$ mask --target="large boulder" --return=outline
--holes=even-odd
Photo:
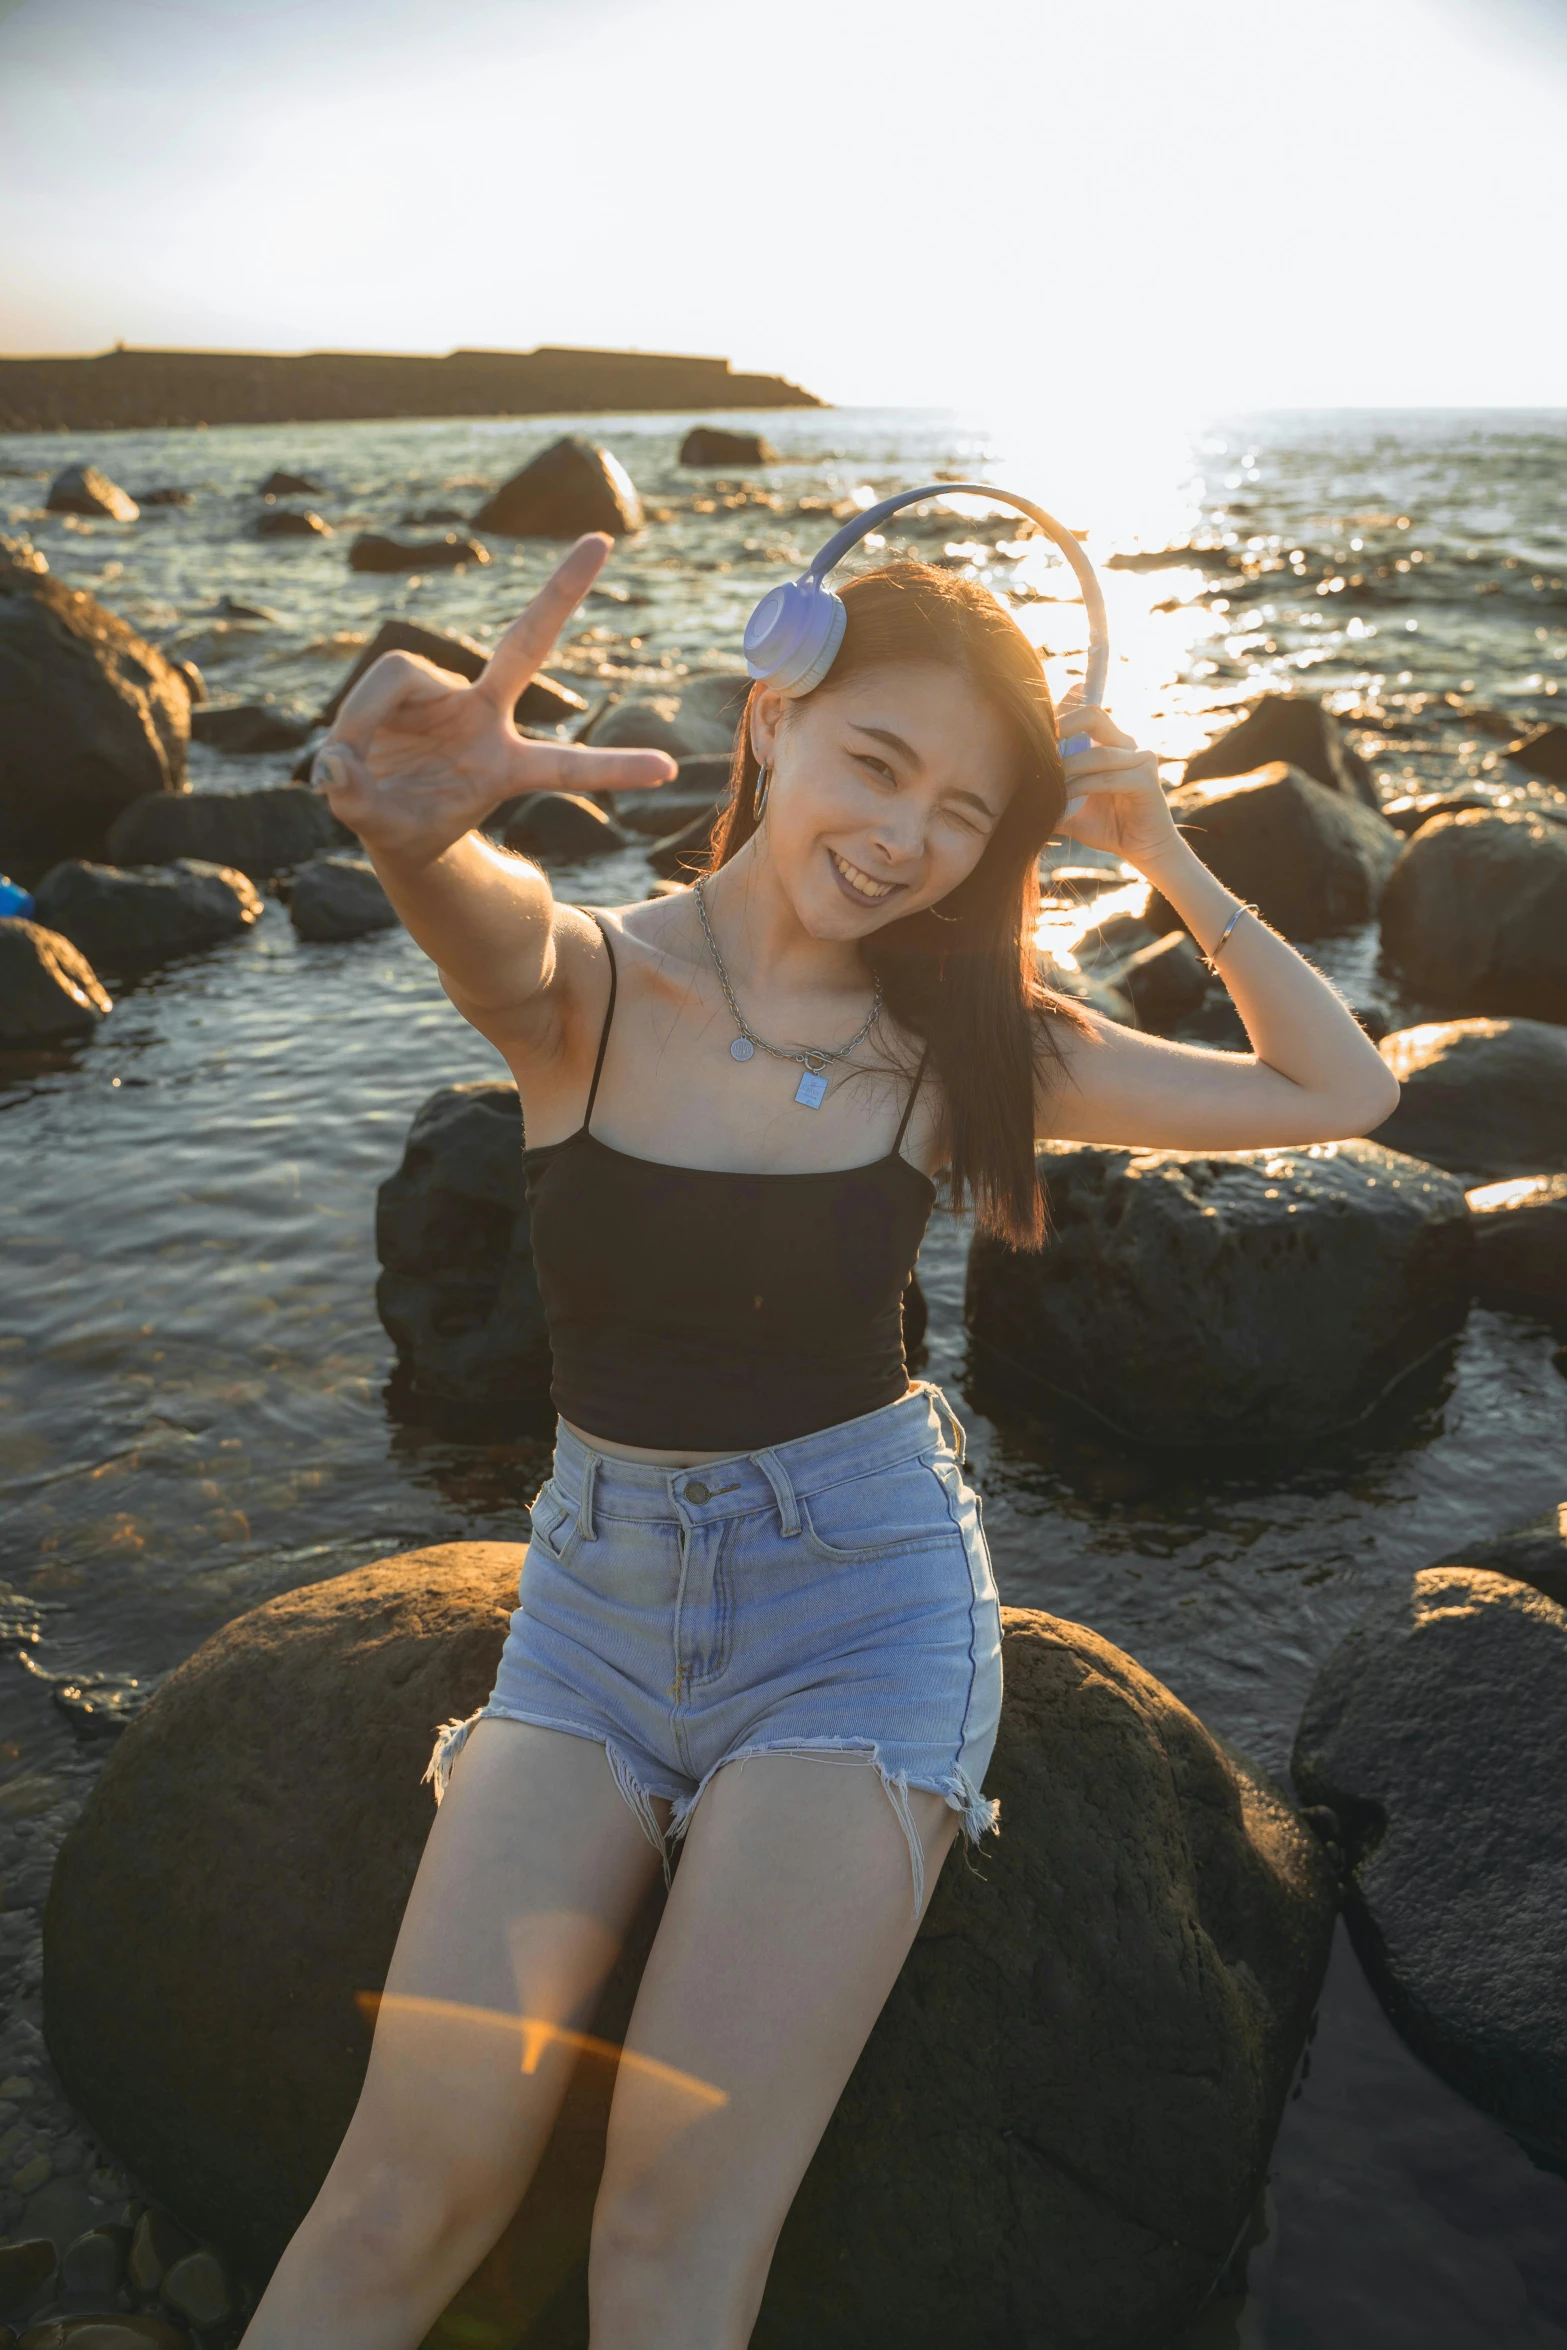
[[[1133,1008],[1139,1026],[1156,1033],[1168,1033],[1204,1003],[1211,977],[1192,939],[1178,928],[1137,951],[1115,968],[1110,983],[1123,992]]]
[[[768,2350],[929,2350],[1049,2339],[1134,2350],[1177,2329],[1221,2272],[1258,2189],[1325,1963],[1337,1891],[1323,1852],[1284,1797],[1132,1661],[1082,1626],[1006,1610],[1004,1718],[986,1787],[1000,1798],[1002,1828],[981,1869],[948,1862],[915,1945],[824,2137],[783,2232],[754,2342]],[[176,1671],[122,1738],[57,1859],[44,1924],[45,2031],[68,2094],[140,2181],[260,2282],[314,2195],[349,2118],[366,2059],[360,2000],[380,1987],[432,1811],[421,1777],[437,1726],[488,1695],[514,1597],[520,1549],[476,1542],[416,1551],[277,1598],[224,1628]],[[504,2239],[456,2305],[477,2338],[585,2341],[580,2269],[601,2155],[608,2068],[581,2065],[541,2172]],[[591,2028],[619,2042],[662,1897],[653,1895]]]
[[[1422,1025],[1389,1033],[1377,1047],[1402,1088],[1399,1103],[1374,1136],[1389,1147],[1464,1175],[1500,1177],[1567,1172],[1567,1029],[1540,1021],[1473,1018]]]
[[[375,533],[362,533],[350,544],[349,568],[357,572],[410,573],[488,564],[492,559],[488,550],[475,540],[447,532],[440,540],[406,543]]]
[[[1476,1240],[1476,1298],[1482,1305],[1534,1317],[1567,1333],[1567,1173],[1520,1177],[1473,1189],[1467,1194]]]
[[[726,758],[730,755],[753,681],[743,671],[694,677],[671,689],[632,693],[605,705],[578,732],[576,739],[599,748],[648,748],[664,751],[679,761],[701,756]]]
[[[389,651],[407,651],[418,655],[444,670],[472,682],[481,674],[489,659],[486,649],[470,638],[425,628],[404,618],[383,621],[374,638],[354,662],[319,714],[319,723],[331,725],[345,697],[373,662]],[[530,681],[514,706],[513,717],[518,725],[551,727],[570,720],[580,720],[588,710],[587,702],[572,689],[542,675]]]
[[[46,502],[48,511],[128,521],[137,520],[140,509],[130,495],[92,465],[73,465],[63,470],[53,481]]]
[[[1337,719],[1312,697],[1265,694],[1251,713],[1186,763],[1183,783],[1244,774],[1278,760],[1298,768],[1326,788],[1376,811],[1379,803],[1371,770],[1345,737]]]
[[[1383,952],[1416,995],[1433,1005],[1567,1022],[1567,827],[1528,812],[1474,809],[1435,816],[1410,838],[1386,884],[1380,909]]]
[[[0,559],[0,868],[28,881],[61,858],[104,854],[108,829],[120,811],[143,794],[171,795],[183,792],[190,714],[188,686],[171,662],[95,599],[24,563]]]
[[[503,841],[506,847],[534,857],[568,859],[599,855],[626,845],[626,834],[596,803],[580,794],[565,792],[544,792],[521,795],[504,826]]]
[[[1532,775],[1560,784],[1567,784],[1567,727],[1558,722],[1536,726],[1508,746],[1505,756]]]
[[[265,703],[193,707],[191,715],[191,739],[228,755],[254,755],[298,749],[314,732],[311,724]]]
[[[376,1216],[377,1308],[413,1392],[430,1400],[499,1407],[520,1425],[547,1427],[552,1356],[532,1261],[530,1227],[521,1158],[523,1135],[516,1089],[506,1082],[476,1081],[442,1088],[424,1102],[411,1124],[401,1166],[379,1188]]]
[[[1182,784],[1169,795],[1170,812],[1210,870],[1244,901],[1256,903],[1266,920],[1291,939],[1310,940],[1351,929],[1371,918],[1402,847],[1401,837],[1379,816],[1348,795],[1332,792],[1293,766],[1277,761],[1242,776]],[[1155,892],[1146,918],[1162,931],[1177,926],[1175,912]]]
[[[317,942],[337,942],[398,926],[399,919],[370,860],[360,852],[331,851],[313,857],[296,871],[289,895],[289,915],[298,937]]]
[[[0,916],[0,1046],[24,1048],[89,1035],[114,1005],[85,956],[68,938],[22,916]]]
[[[166,863],[193,857],[236,868],[257,881],[270,879],[324,850],[355,839],[335,816],[325,798],[310,788],[288,784],[263,789],[156,795],[131,803],[111,825],[106,846],[110,857],[120,865]]]
[[[1567,1610],[1530,1585],[1462,1561],[1427,1568],[1368,1614],[1329,1657],[1312,1690],[1297,1737],[1292,1770],[1302,1798],[1335,1811],[1349,1865],[1348,1916],[1356,1948],[1388,2012],[1417,2053],[1460,2090],[1558,2163],[1567,2158],[1567,1933]]]
[[[473,527],[503,536],[573,538],[585,532],[603,532],[618,538],[643,528],[643,511],[637,491],[625,469],[611,453],[577,436],[566,436],[554,443],[503,484],[473,516]]]
[[[35,898],[39,917],[99,962],[122,967],[199,949],[245,932],[262,917],[265,902],[243,871],[190,857],[167,863],[128,869],[87,861],[65,861],[50,869],[39,882]]]
[[[1073,1400],[1126,1435],[1156,1444],[1294,1441],[1314,1439],[1361,1421],[1390,1389],[1460,1331],[1470,1304],[1473,1242],[1462,1187],[1436,1170],[1363,1140],[1296,1148],[1201,1155],[1088,1145],[1049,1145],[1038,1154],[1053,1230],[1042,1251],[1018,1251],[987,1235],[975,1237],[969,1263],[965,1317],[983,1354]]]
[[[777,453],[761,434],[735,431],[709,426],[695,426],[687,433],[682,443],[678,463],[693,468],[742,469],[777,462]]]

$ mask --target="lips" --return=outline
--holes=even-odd
[[[828,850],[829,858],[836,877],[844,891],[858,902],[867,906],[881,905],[902,888],[902,884],[879,882],[837,852]]]

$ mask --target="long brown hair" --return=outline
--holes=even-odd
[[[1015,789],[971,874],[940,903],[891,923],[865,940],[866,959],[881,981],[886,1007],[898,1025],[927,1042],[943,1105],[943,1146],[953,1204],[972,1203],[980,1227],[1024,1248],[1040,1245],[1046,1217],[1035,1165],[1034,1085],[1043,1068],[1059,1076],[1062,1060],[1056,1025],[1084,1026],[1078,1007],[1040,982],[1034,937],[1039,907],[1037,859],[1064,812],[1065,790],[1053,705],[1038,652],[991,594],[978,584],[910,560],[853,578],[840,591],[848,618],[844,638],[821,694],[876,666],[939,663],[967,679],[1004,718],[1012,746]],[[715,833],[708,869],[715,872],[751,838],[758,763],[750,740],[749,705],[737,739],[728,804]]]

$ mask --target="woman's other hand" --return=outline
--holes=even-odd
[[[661,785],[677,773],[675,760],[656,750],[602,750],[524,737],[513,722],[512,710],[613,550],[610,538],[596,532],[580,538],[500,641],[481,675],[469,684],[416,655],[394,652],[377,659],[345,699],[313,764],[312,782],[328,799],[334,814],[367,845],[417,865],[437,858],[506,800],[526,791],[632,789]]]
[[[1066,812],[1058,828],[1059,835],[1118,856],[1142,868],[1160,861],[1179,840],[1158,773],[1156,757],[1119,728],[1106,710],[1096,705],[1074,705],[1069,694],[1057,715],[1062,742],[1086,734],[1089,746],[1063,758],[1067,793]]]

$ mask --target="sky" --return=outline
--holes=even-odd
[[[906,405],[1051,401],[1096,410],[1567,404],[1567,0],[781,0],[214,0],[0,0],[0,353],[84,352],[113,344],[430,351],[559,343],[717,353],[843,402]]]

